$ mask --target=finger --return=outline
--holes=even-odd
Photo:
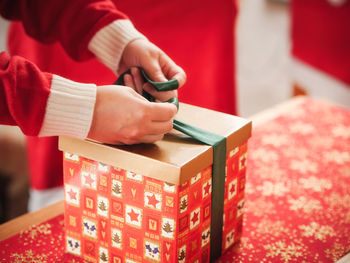
[[[149,123],[148,124],[146,130],[147,128],[147,134],[156,135],[164,134],[170,132],[173,128],[173,121],[174,120],[170,119],[166,121],[153,121]]]
[[[172,119],[175,115],[177,111],[177,108],[174,104],[170,103],[161,103],[153,102],[155,103],[150,103],[152,104],[151,109],[151,120],[154,122],[168,121]]]
[[[134,81],[136,87],[136,91],[140,94],[142,94],[143,86],[144,83],[143,78],[141,75],[141,74],[140,70],[136,67],[132,67],[131,70],[131,71]]]
[[[164,75],[164,74],[160,65],[158,59],[153,59],[151,62],[146,65],[144,65],[144,69],[151,80],[158,82],[163,82],[168,80]]]
[[[168,79],[177,79],[179,83],[179,87],[183,86],[186,81],[187,77],[186,74],[182,68],[180,67],[164,53],[162,52],[159,58],[159,62],[161,66],[164,76]]]
[[[147,83],[145,85],[144,83],[143,89],[153,96],[155,98],[158,100],[163,102],[169,100],[170,98],[177,97],[177,90],[166,91],[162,91],[158,92],[151,84]]]
[[[124,82],[125,86],[129,87],[135,90],[136,86],[134,82],[133,77],[129,74],[125,74],[124,77]]]

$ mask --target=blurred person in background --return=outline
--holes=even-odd
[[[292,61],[293,78],[295,83],[295,94],[306,94],[312,97],[325,98],[344,106],[350,108],[350,0],[291,0],[291,27]]]
[[[11,56],[4,52],[0,52],[0,124],[19,126],[25,135],[34,140],[38,137],[65,135],[83,139],[87,137],[107,143],[123,143],[130,144],[144,142],[155,142],[172,129],[172,119],[176,112],[176,107],[168,103],[151,103],[134,91],[139,90],[136,86],[141,77],[137,70],[132,69],[132,75],[124,75],[125,86],[105,85],[96,86],[96,80],[79,82],[71,80],[60,75],[41,70],[31,61],[19,56]],[[68,1],[50,1],[0,0],[0,13],[7,19],[22,21],[25,30],[34,38],[44,43],[56,43],[75,59],[83,61],[95,56],[114,72],[137,66],[142,67],[154,81],[176,78],[182,87],[186,79],[184,71],[171,60],[167,55],[138,32],[128,18],[109,1],[97,0],[88,1],[82,0],[72,2]],[[34,160],[31,178],[33,205],[48,202],[57,190],[49,187],[62,184],[62,173],[57,172],[52,164],[56,162],[55,155],[45,151],[48,140],[43,139],[44,143],[29,149],[30,161]],[[177,95],[176,90],[159,93],[152,89],[147,91],[160,100],[166,100]],[[57,141],[53,149],[57,151]],[[141,120],[141,116],[150,116]],[[24,49],[30,47],[23,44]],[[57,152],[59,159],[62,155]],[[142,110],[146,114],[139,114]],[[50,57],[51,53],[44,55]]]
[[[188,77],[186,87],[179,90],[179,97],[180,101],[236,115],[236,105],[234,37],[237,8],[236,0],[224,0],[219,3],[208,0],[191,0],[166,1],[158,0],[149,1],[131,0],[114,0],[116,7],[127,15],[133,22],[136,28],[164,51],[185,70]],[[96,59],[91,59],[84,62],[78,62],[67,54],[59,43],[45,44],[39,42],[27,35],[20,21],[11,24],[8,39],[8,47],[11,55],[20,55],[36,63],[41,70],[51,72],[78,82],[95,83],[99,85],[107,85],[113,83],[116,78],[116,74]],[[58,137],[39,138],[33,137],[27,137],[27,143],[31,184],[29,210],[35,210],[55,201],[63,199],[63,188],[62,153],[58,151]]]

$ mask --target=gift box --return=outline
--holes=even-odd
[[[247,141],[251,134],[251,122],[241,118],[181,103],[176,119],[226,138],[226,160],[222,160],[224,171],[222,175],[213,174],[213,163],[218,162],[213,155],[213,148],[175,130],[165,136],[164,139],[153,144],[142,144],[127,146],[112,146],[89,140],[82,140],[66,137],[59,137],[59,147],[64,153],[65,224],[66,252],[79,256],[90,262],[121,262],[125,263],[148,262],[208,262],[213,260],[239,240],[242,230],[242,226],[247,148]]]

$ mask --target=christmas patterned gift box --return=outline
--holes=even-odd
[[[226,173],[224,180],[223,189],[215,190],[216,179],[212,177],[213,147],[199,143],[186,135],[174,131],[155,144],[144,144],[128,146],[111,146],[92,141],[61,137],[58,145],[64,153],[65,221],[66,243],[66,251],[92,262],[120,262],[124,263],[151,262],[210,262],[210,255],[218,255],[236,242],[240,237],[242,230],[242,210],[244,203],[244,193],[247,149],[247,141],[251,133],[251,122],[241,118],[185,104],[181,104],[177,119],[219,135],[226,137]],[[220,192],[225,200],[221,203],[211,203]],[[213,236],[220,241],[213,244]]]

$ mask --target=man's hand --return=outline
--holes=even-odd
[[[173,127],[172,120],[177,111],[176,106],[170,103],[153,103],[148,101],[133,90],[134,86],[131,79],[127,79],[126,85],[131,87],[110,85],[98,87],[93,118],[88,137],[95,140],[107,143],[116,144],[152,143],[163,138],[164,134],[169,132]]]
[[[144,39],[137,39],[132,41],[125,47],[119,67],[118,74],[120,74],[132,67],[139,67],[143,68],[149,77],[154,81],[161,82],[169,80],[174,78],[178,80],[180,88],[185,83],[186,79],[186,75],[182,68],[177,65],[160,49],[150,42]],[[142,81],[139,70],[135,69],[132,69],[132,73],[134,81],[135,90],[140,93],[143,89],[160,101],[165,101],[173,97],[177,97],[177,91],[158,92],[148,83],[144,84]]]

